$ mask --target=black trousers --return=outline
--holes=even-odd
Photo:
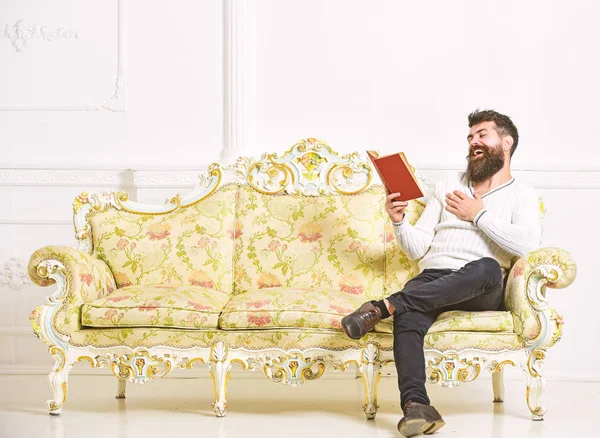
[[[477,311],[498,310],[502,307],[504,289],[502,272],[499,263],[491,258],[483,258],[469,263],[457,271],[446,269],[427,269],[406,283],[404,289],[388,297],[388,301],[395,307],[394,318],[394,355],[402,406],[409,400],[430,405],[425,387],[426,379],[424,351],[424,337],[440,313],[451,310]]]

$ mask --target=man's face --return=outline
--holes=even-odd
[[[477,124],[472,127],[467,138],[469,145],[467,176],[471,182],[476,183],[481,182],[491,177],[503,168],[505,161],[505,154],[502,145],[502,139],[496,130],[495,123],[490,121]]]

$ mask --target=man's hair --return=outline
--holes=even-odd
[[[468,116],[469,128],[482,122],[491,121],[495,123],[497,133],[501,136],[510,135],[514,141],[510,153],[511,158],[517,147],[519,139],[518,130],[510,118],[493,110],[481,110],[477,109]]]

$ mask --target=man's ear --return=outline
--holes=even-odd
[[[503,149],[506,151],[510,151],[511,148],[514,143],[514,140],[512,136],[508,135],[504,137],[502,141],[503,145]]]

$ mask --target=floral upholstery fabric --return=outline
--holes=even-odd
[[[234,211],[237,189],[237,185],[226,185],[202,201],[167,214],[138,214],[112,208],[88,215],[92,230],[94,255],[106,262],[112,271],[119,288],[134,285],[178,284],[201,286],[231,293],[233,280],[232,266],[233,250],[233,240],[235,236]]]
[[[535,315],[537,314],[527,298],[527,281],[538,266],[545,265],[553,265],[560,268],[562,272],[562,278],[555,283],[549,282],[545,286],[552,288],[565,288],[574,281],[576,274],[576,264],[568,252],[557,248],[542,248],[532,252],[517,260],[509,272],[505,296],[505,306],[513,313],[514,323],[514,332],[529,340],[533,339],[539,334],[541,326]],[[558,330],[555,319],[550,322],[555,327],[551,327],[554,331]]]
[[[87,303],[110,294],[116,289],[115,281],[109,268],[103,261],[74,248],[63,246],[46,246],[37,250],[31,255],[28,265],[28,274],[34,283],[40,286],[48,286],[54,283],[54,279],[40,277],[37,272],[38,265],[44,260],[57,260],[65,267],[66,285],[66,291],[63,303],[54,316],[53,325],[57,332],[66,335],[81,328],[80,319],[82,304]],[[32,319],[36,318],[39,314],[39,308],[33,311]]]
[[[489,351],[512,350],[516,350],[524,347],[522,338],[514,333],[502,332],[491,333],[487,332],[446,331],[448,332],[439,332],[429,333],[425,336],[424,343],[425,350],[429,348],[441,351],[452,350],[462,350],[471,348]]]
[[[374,343],[384,350],[391,351],[393,347],[393,335],[371,332],[360,340],[351,340],[341,330],[297,329],[249,330],[193,330],[157,328],[122,328],[120,329],[86,329],[74,332],[69,343],[78,346],[91,346],[102,348],[117,346],[126,346],[132,348],[142,347],[149,348],[156,346],[168,346],[180,348],[209,347],[220,340],[231,348],[244,348],[250,350],[256,350],[269,348],[294,349],[321,348],[334,350],[358,349],[369,343]],[[491,351],[507,349],[512,351],[524,347],[520,337],[513,333],[457,332],[429,333],[425,338],[425,347],[441,351],[475,348]]]
[[[490,332],[513,332],[513,318],[511,312],[499,311],[487,311],[479,312],[457,311],[450,311],[440,314],[434,323],[429,329],[428,333],[432,333],[448,331]],[[389,318],[382,321],[375,327],[375,331],[385,333],[393,333],[393,318]]]
[[[220,318],[219,327],[223,329],[242,329],[255,328],[259,329],[274,328],[295,328],[304,327],[308,328],[341,329],[341,318],[352,312],[364,302],[364,295],[357,295],[349,291],[319,288],[295,288],[276,287],[246,292],[233,296],[224,309]]]
[[[118,290],[107,296],[83,306],[82,313],[82,324],[87,327],[163,327],[186,328],[217,328],[219,314],[230,297],[227,293],[204,287],[196,286],[130,286]]]
[[[378,188],[372,188],[358,195],[325,195],[317,197],[263,195],[248,187],[241,187],[236,217],[236,249],[234,261],[235,282],[234,293],[242,293],[252,290],[274,287],[326,288],[342,290],[354,295],[361,295],[363,299],[380,297],[383,289],[384,267],[384,192]]]

